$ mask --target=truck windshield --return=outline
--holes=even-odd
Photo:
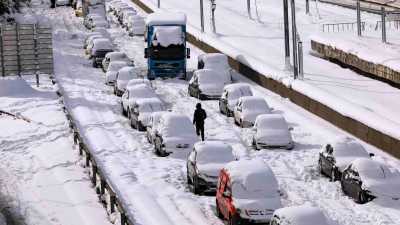
[[[171,45],[167,47],[163,47],[159,45],[155,46],[152,46],[151,48],[151,52],[150,56],[152,59],[159,60],[175,60],[184,59],[185,57],[185,46],[183,45]]]
[[[151,39],[151,51],[150,58],[158,60],[176,60],[185,58],[185,54],[184,35],[182,31],[182,27],[178,26],[155,26],[153,32]]]

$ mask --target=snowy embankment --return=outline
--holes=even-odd
[[[39,225],[62,224],[84,224],[89,225],[96,224],[109,225],[106,215],[93,190],[84,170],[79,167],[80,159],[74,151],[71,133],[69,131],[68,124],[54,88],[47,76],[41,76],[40,88],[31,88],[35,83],[34,77],[26,76],[27,81],[16,77],[0,79],[0,109],[12,113],[17,113],[17,117],[26,119],[14,119],[13,117],[4,115],[0,116],[0,125],[1,129],[0,138],[0,155],[2,163],[0,163],[0,210],[6,213],[10,224],[35,224]]]
[[[65,41],[62,35],[55,38],[55,50],[57,79],[65,96],[65,103],[87,144],[118,195],[125,204],[125,208],[138,224],[222,224],[215,214],[215,196],[197,196],[189,193],[186,182],[186,158],[160,158],[154,154],[153,147],[148,143],[144,134],[130,128],[128,120],[121,115],[120,99],[112,94],[112,88],[104,85],[105,77],[99,69],[93,69],[83,54],[81,34],[85,33],[78,20],[66,12],[64,21],[71,22],[66,37],[79,37]],[[339,182],[331,182],[317,173],[318,151],[325,142],[338,136],[347,134],[276,95],[250,82],[254,89],[256,95],[264,97],[274,109],[274,113],[283,114],[294,129],[293,134],[296,146],[294,151],[275,150],[271,151],[254,151],[249,148],[252,133],[251,129],[242,129],[234,125],[232,118],[227,118],[219,113],[218,101],[203,101],[203,106],[209,115],[205,125],[207,140],[222,140],[232,145],[236,154],[242,158],[261,158],[269,163],[277,177],[280,187],[284,193],[283,200],[285,206],[306,203],[317,206],[332,220],[332,224],[357,225],[398,224],[400,206],[398,202],[382,199],[363,205],[358,205],[342,194]],[[187,96],[187,82],[179,80],[156,80],[153,84],[157,93],[173,111],[192,117],[193,109],[198,100]],[[112,27],[108,30],[115,44],[135,60],[136,65],[144,65],[143,52],[143,39],[139,37],[130,37],[116,24],[112,23]],[[368,145],[363,143],[369,151],[377,153],[376,159],[388,164],[393,168],[400,168],[399,161]],[[190,45],[192,52],[192,58],[189,63],[191,69],[195,68],[197,55],[202,52]],[[236,79],[245,82],[249,81],[236,73]],[[59,30],[61,25],[57,24]]]
[[[157,0],[140,0],[154,11],[172,11],[185,12],[188,16],[188,32],[203,42],[212,46],[247,66],[264,75],[278,81],[287,86],[323,104],[344,115],[395,138],[400,140],[400,121],[397,116],[400,112],[400,106],[397,100],[400,95],[400,91],[378,81],[362,77],[354,72],[343,68],[307,53],[311,50],[309,36],[319,32],[322,23],[332,23],[354,21],[354,11],[328,5],[311,6],[311,16],[302,16],[305,10],[304,1],[297,1],[298,27],[304,46],[304,58],[305,80],[294,80],[290,72],[285,69],[284,61],[283,30],[281,10],[282,10],[281,2],[271,3],[260,3],[257,14],[253,13],[253,20],[248,19],[245,8],[245,4],[241,1],[232,2],[224,1],[218,1],[216,12],[217,34],[213,34],[210,30],[209,21],[209,6],[205,3],[206,27],[205,33],[200,32],[199,10],[198,1],[162,0],[161,9],[157,9]],[[363,15],[363,20],[376,22],[376,16]],[[384,93],[382,89],[389,90]]]

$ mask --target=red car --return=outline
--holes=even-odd
[[[274,210],[282,207],[277,181],[273,172],[266,163],[259,159],[253,160],[244,160],[229,162],[221,171],[219,177],[216,195],[216,209],[218,217],[227,220],[229,225],[234,225],[252,223],[262,223],[266,224],[271,220]]]

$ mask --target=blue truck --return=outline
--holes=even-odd
[[[148,75],[148,79],[163,78],[173,78],[177,77],[185,79],[186,77],[186,59],[190,57],[190,49],[186,47],[186,15],[182,13],[152,13],[147,17],[146,21],[145,38],[146,46],[144,55],[147,59]]]

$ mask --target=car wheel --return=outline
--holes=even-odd
[[[239,219],[237,215],[230,215],[228,220],[228,224],[231,225],[238,225],[239,223]]]
[[[201,194],[200,193],[200,189],[198,184],[198,180],[197,177],[194,177],[193,186],[193,193],[197,195]]]
[[[336,182],[334,181],[338,180],[337,175],[337,168],[335,167],[333,167],[331,171],[330,180],[332,182]]]
[[[220,210],[219,205],[217,199],[216,201],[216,213],[218,218],[223,219],[223,215]]]
[[[358,195],[358,199],[357,202],[361,204],[364,204],[368,202],[369,201],[367,196],[365,192],[364,191],[360,191]]]

